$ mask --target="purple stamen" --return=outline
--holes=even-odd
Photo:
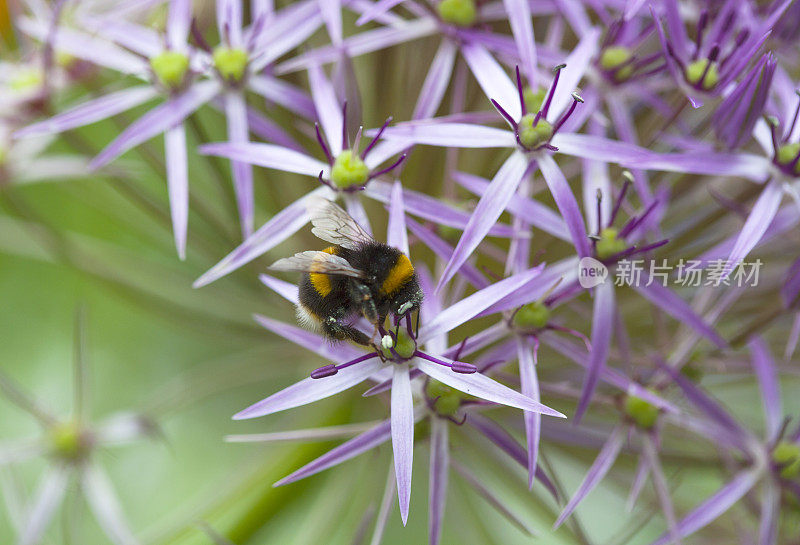
[[[360,141],[362,136],[363,126],[359,126],[357,133],[352,146],[352,150],[357,152],[360,146]]]
[[[334,160],[324,140],[320,131],[319,124],[315,122],[315,131],[318,142],[324,153],[330,165],[333,166]]]
[[[335,364],[330,364],[319,368],[312,371],[310,375],[312,379],[319,379],[324,378],[335,375],[339,372]]]
[[[707,24],[708,20],[708,11],[704,9],[700,16],[697,27],[697,33],[695,42],[696,46],[694,56],[696,58],[699,56],[702,45],[704,34],[705,28]]]
[[[578,103],[583,103],[584,101],[580,96],[573,92],[572,95],[573,101],[568,111],[561,117],[553,128],[553,133],[555,134],[571,116],[576,108]]]
[[[614,206],[609,222],[608,226],[612,226],[618,214],[627,192],[631,184],[631,181],[626,179],[625,183],[624,183],[620,193]]]
[[[602,201],[602,192],[599,188],[596,193],[596,202],[597,224],[597,231],[598,237],[602,228],[602,207],[601,209]]]
[[[800,89],[795,91],[798,97],[798,103],[794,113],[793,118],[788,130],[785,134],[783,140],[784,144],[790,137],[793,132],[795,127],[798,120],[798,116],[800,113]]]
[[[207,52],[212,52],[212,49],[203,36],[201,31],[198,26],[196,18],[193,17],[191,21],[190,32],[197,45],[202,49]]]
[[[405,153],[399,157],[393,164],[387,167],[376,172],[370,174],[367,181],[371,180],[396,168],[406,159],[407,155]]]
[[[555,74],[554,79],[549,90],[547,98],[543,107],[539,112],[546,118],[547,114],[555,92],[559,78],[561,70],[566,67],[566,64],[562,64],[555,67],[554,70]]]
[[[591,352],[591,342],[585,335],[578,331],[564,326],[556,325],[552,324],[548,324],[545,329],[548,329],[562,332],[573,336],[581,340],[584,344],[587,350],[587,352]]]
[[[527,111],[526,106],[524,99],[524,93],[522,85],[520,73],[519,66],[515,66],[516,74],[516,80],[521,109],[522,115],[526,115]]]
[[[659,201],[656,200],[652,202],[641,216],[631,218],[627,224],[623,228],[620,232],[618,236],[624,237],[628,235],[640,225],[655,208]]]
[[[428,361],[450,368],[455,372],[463,374],[471,374],[477,372],[477,367],[471,364],[463,362],[455,361],[453,363],[449,363],[419,351],[415,351],[414,356],[419,357]]]
[[[391,122],[393,119],[390,115],[386,120],[374,137],[365,149],[360,155],[363,160],[378,141],[382,134]]]
[[[490,99],[490,101],[493,105],[509,124],[513,130],[517,131],[518,126],[516,122],[504,108],[498,103],[494,99]]]
[[[359,363],[372,359],[379,356],[379,352],[371,352],[347,362],[339,365],[331,364],[322,367],[312,371],[311,378],[317,379],[335,375],[338,371]]]
[[[350,147],[350,143],[349,136],[347,132],[347,101],[344,101],[342,109],[342,140],[343,146],[349,149]]]
[[[666,47],[667,53],[679,67],[681,72],[685,72],[685,66],[683,62],[675,52],[671,44],[667,42]]]
[[[266,14],[261,14],[255,21],[253,25],[253,29],[249,37],[247,44],[247,48],[250,50],[254,49],[256,40],[258,36],[260,36],[266,22],[267,18]]]

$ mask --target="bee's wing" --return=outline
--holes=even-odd
[[[374,242],[373,238],[344,210],[331,201],[320,197],[309,200],[308,209],[313,227],[311,232],[319,238],[328,242],[353,250],[357,249],[366,243]]]
[[[288,258],[282,258],[269,267],[271,270],[286,271],[294,271],[335,275],[340,275],[363,279],[364,273],[355,268],[346,260],[342,257],[321,251],[305,251]]]

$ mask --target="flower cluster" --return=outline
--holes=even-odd
[[[195,275],[196,294],[218,288],[224,299],[239,297],[238,282],[260,279],[259,296],[273,303],[252,315],[264,337],[299,347],[312,364],[295,370],[306,378],[284,388],[267,385],[268,396],[233,415],[235,421],[267,416],[340,396],[363,418],[326,427],[228,436],[227,442],[346,440],[274,483],[287,486],[389,443],[392,460],[379,510],[369,509],[345,541],[380,543],[388,529],[396,496],[402,526],[412,525],[420,480],[414,454],[428,452],[428,539],[431,544],[455,542],[466,515],[446,506],[458,493],[448,478],[455,474],[512,526],[524,533],[552,532],[570,543],[600,542],[579,518],[582,501],[609,478],[629,490],[627,515],[592,530],[615,543],[789,543],[796,539],[800,499],[800,423],[782,402],[800,335],[800,60],[797,47],[798,0],[650,0],[466,0],[130,1],[25,1],[9,18],[19,46],[0,66],[0,183],[15,216],[48,226],[14,196],[18,185],[86,177],[121,188],[120,196],[168,223],[180,264]],[[107,539],[116,544],[140,544],[94,454],[99,448],[155,433],[158,414],[124,414],[92,427],[83,406],[83,354],[78,336],[76,415],[66,418],[47,412],[2,372],[0,390],[37,419],[45,430],[42,439],[0,442],[0,470],[41,454],[48,468],[34,497],[0,481],[19,545],[41,543],[74,474]],[[746,403],[717,401],[712,389],[733,380],[759,392],[765,425],[753,424]],[[476,463],[505,471],[522,490],[512,493],[471,466]],[[134,166],[134,149],[167,190],[155,197]],[[702,498],[684,483],[703,470],[715,486]],[[407,282],[419,282],[418,296],[384,305]],[[359,267],[354,256],[371,243],[385,251]],[[335,219],[318,215],[321,199],[343,204]],[[296,252],[277,267],[283,278],[264,273],[264,265]],[[526,520],[532,505],[547,514],[543,525]],[[226,527],[208,527],[210,537],[227,544]],[[365,478],[352,489],[372,495],[375,479]],[[290,367],[281,350],[262,365]],[[615,462],[623,456],[634,460],[633,472]],[[54,236],[56,254],[68,242]],[[163,135],[163,152],[150,141]],[[365,271],[381,265],[383,277]],[[303,289],[318,299],[311,307]]]

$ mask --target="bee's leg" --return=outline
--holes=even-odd
[[[374,324],[379,324],[379,318],[376,306],[370,290],[365,284],[351,283],[351,295],[354,301],[356,301],[361,310],[362,315],[369,321]]]
[[[330,317],[322,322],[322,327],[325,332],[336,339],[343,340],[350,340],[358,344],[372,347],[371,339],[365,334],[359,330],[351,326],[338,322],[334,317]]]

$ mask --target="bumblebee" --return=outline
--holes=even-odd
[[[373,337],[377,331],[383,331],[383,325],[390,313],[398,324],[404,316],[410,321],[410,313],[419,309],[423,296],[413,265],[407,256],[399,250],[374,239],[346,212],[328,199],[318,198],[311,200],[308,207],[313,234],[332,245],[321,251],[306,251],[276,261],[269,269],[283,271],[299,271],[304,273],[299,285],[298,319],[303,325],[320,331],[333,340],[348,340],[371,347],[372,339],[351,323],[361,316],[374,326]]]

